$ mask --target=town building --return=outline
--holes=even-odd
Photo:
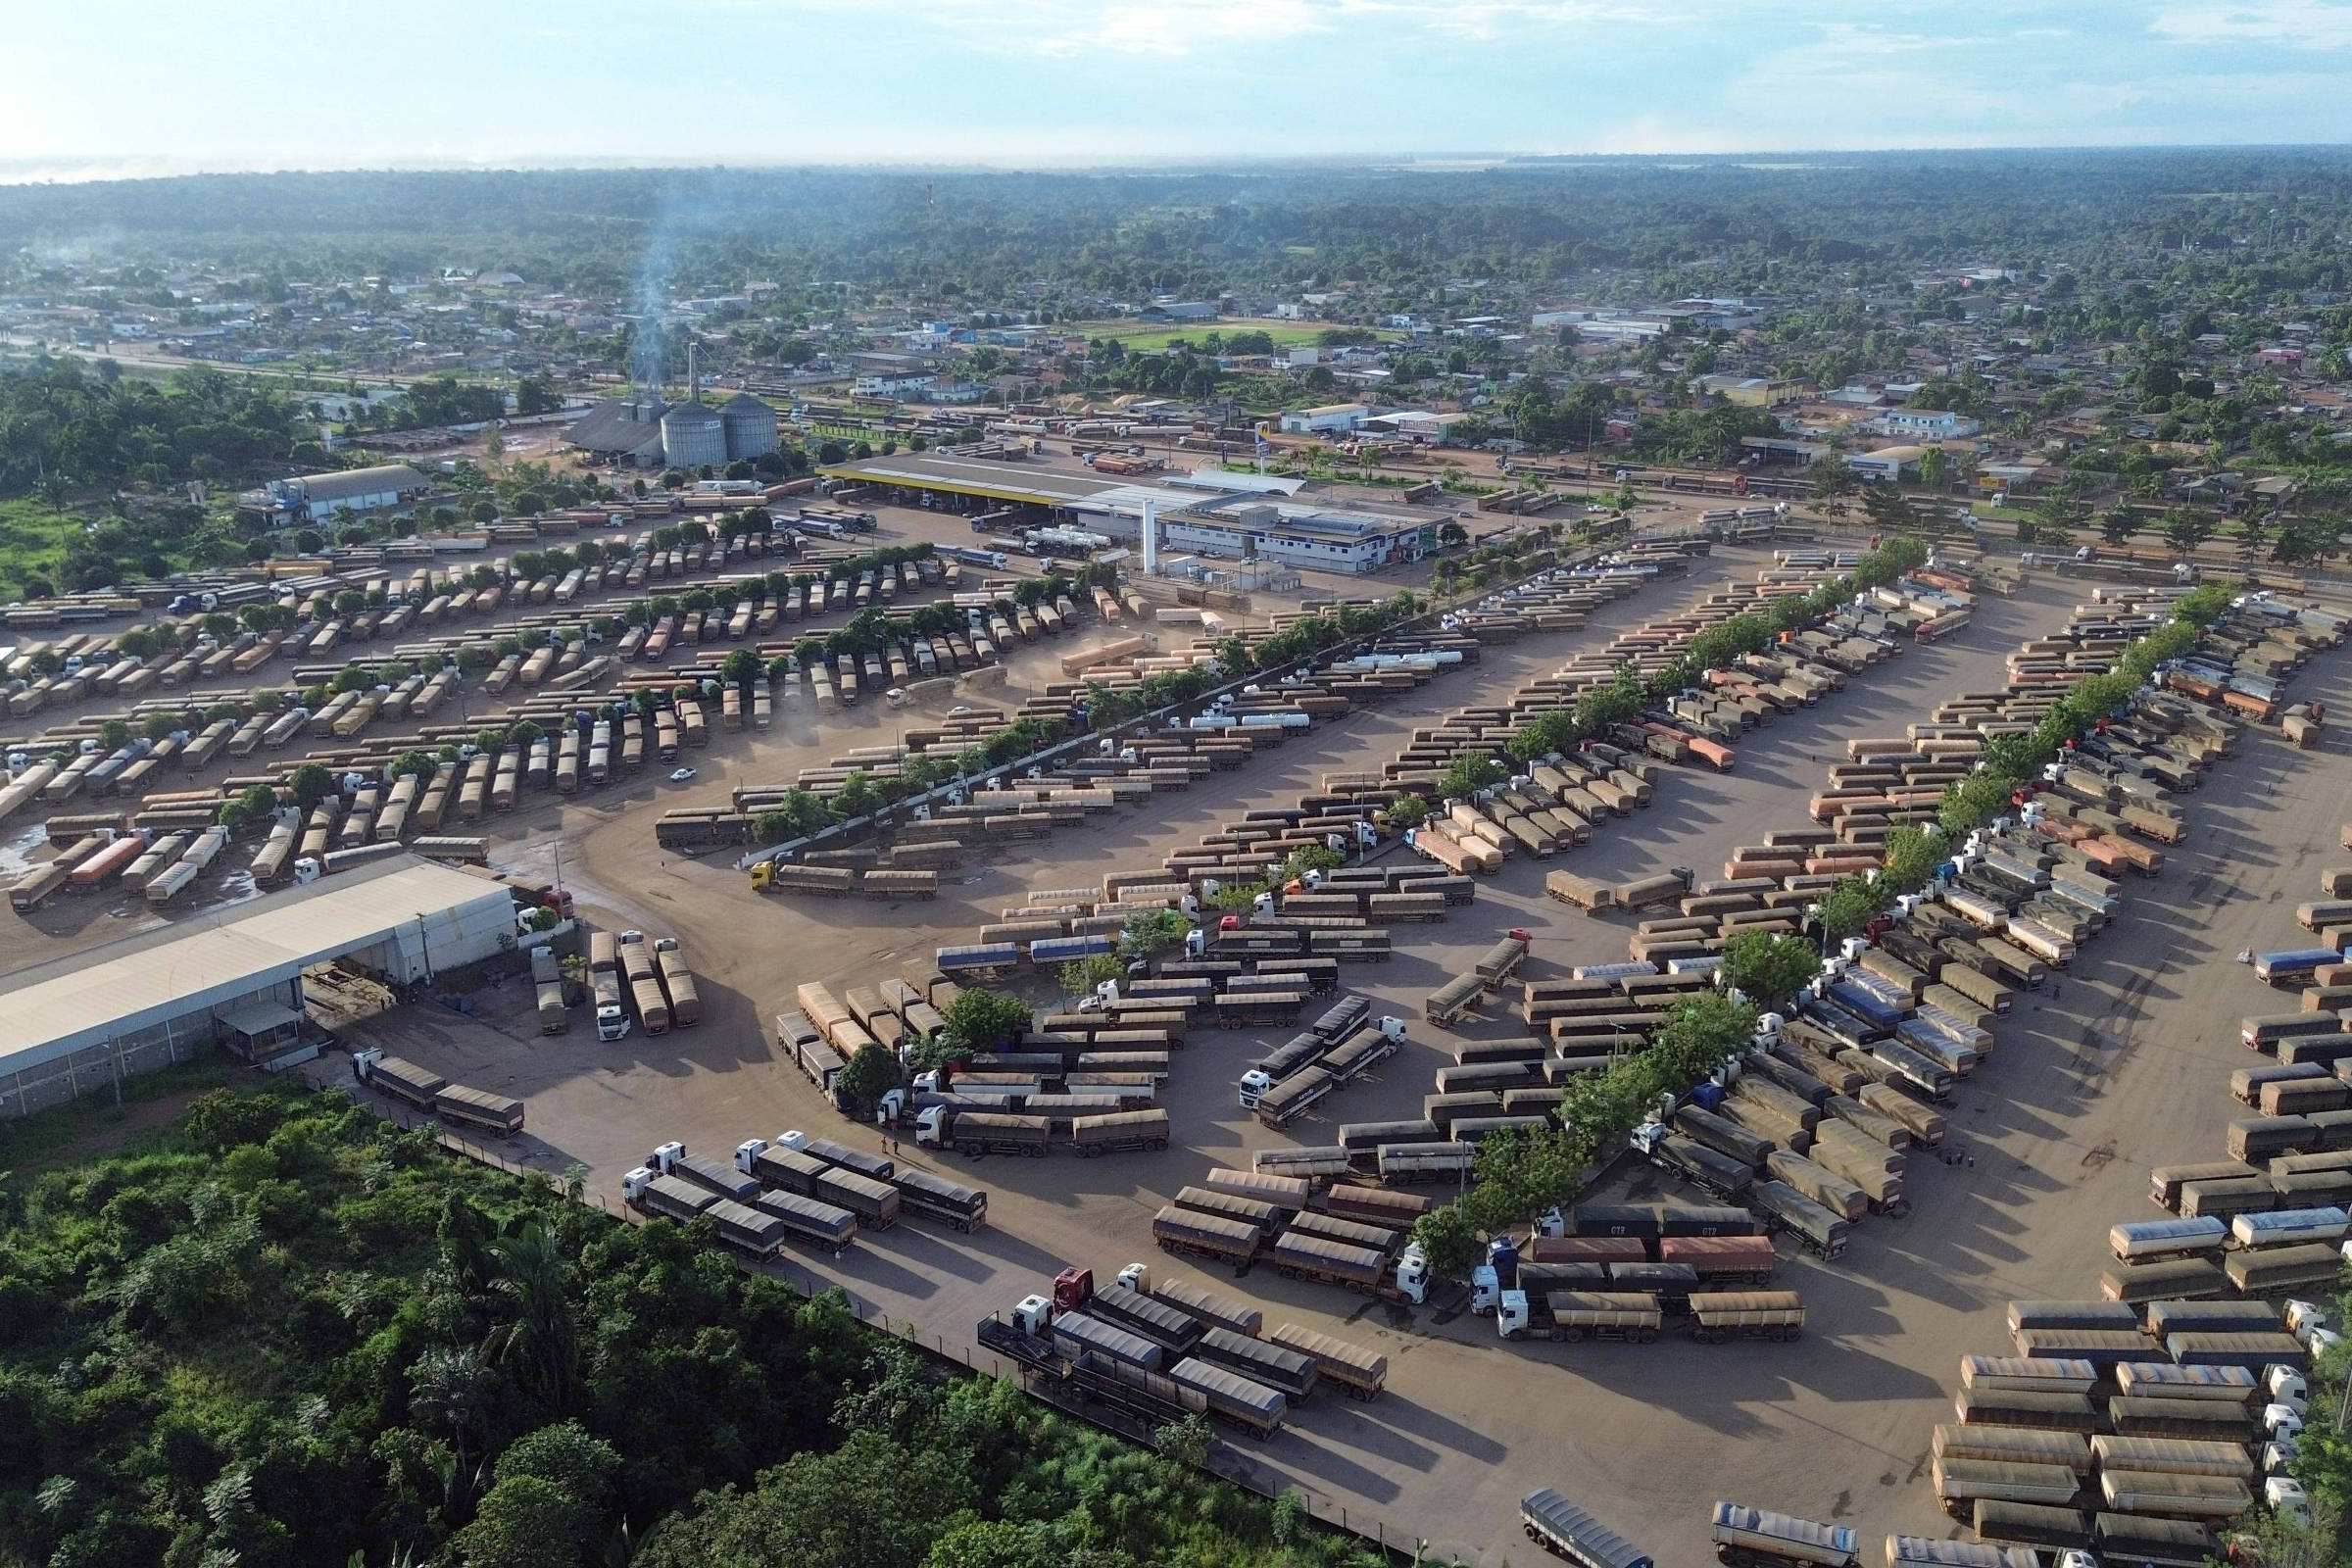
[[[271,480],[261,489],[239,496],[240,509],[265,514],[271,528],[303,526],[331,520],[338,511],[360,514],[408,510],[431,485],[421,472],[403,463]]]
[[[1280,431],[1290,434],[1340,434],[1354,431],[1370,416],[1372,411],[1366,404],[1348,403],[1324,406],[1285,413],[1280,417]]]
[[[1962,439],[1976,434],[1983,428],[1980,421],[1953,412],[1896,408],[1886,410],[1866,422],[1864,427],[1877,433],[1908,440],[1930,442]]]

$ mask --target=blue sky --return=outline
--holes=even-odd
[[[750,165],[893,162],[1059,166],[1208,159],[1603,152],[1648,153],[2088,144],[2320,143],[2352,140],[2352,0],[2083,0],[2027,5],[2009,0],[117,0],[111,4],[25,6],[7,27],[11,59],[0,84],[0,179],[295,168],[667,162]]]

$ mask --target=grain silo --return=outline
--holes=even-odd
[[[779,442],[779,423],[774,408],[748,392],[741,392],[719,407],[719,413],[723,423],[726,457],[730,462],[753,460],[777,449]]]
[[[718,411],[695,400],[675,405],[661,416],[662,442],[664,461],[668,466],[687,469],[722,466],[729,461],[725,425]]]

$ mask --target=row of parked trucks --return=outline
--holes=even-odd
[[[450,1082],[443,1075],[376,1048],[364,1048],[351,1054],[356,1081],[443,1122],[508,1137],[521,1131],[524,1124],[524,1102]]]
[[[1403,1020],[1394,1017],[1373,1018],[1370,1000],[1356,995],[1337,1003],[1316,1017],[1312,1024],[1254,1061],[1240,1077],[1239,1108],[1252,1112],[1263,1125],[1282,1128],[1340,1088],[1351,1083],[1397,1050],[1405,1035]]]
[[[987,1194],[896,1160],[789,1130],[772,1142],[755,1138],[738,1145],[730,1161],[690,1152],[682,1143],[664,1143],[621,1181],[624,1200],[646,1214],[686,1223],[709,1216],[727,1245],[756,1258],[773,1256],[787,1241],[797,1241],[839,1255],[853,1244],[857,1232],[887,1230],[904,1214],[915,1214],[968,1233],[986,1224]]]
[[[2214,1529],[2259,1503],[2286,1516],[2306,1516],[2308,1499],[2291,1474],[2306,1412],[2308,1363],[2337,1340],[2319,1305],[2285,1298],[2299,1289],[2328,1296],[2341,1281],[2352,1215],[2352,1093],[2335,1074],[2341,1022],[2332,1022],[2328,987],[2352,980],[2334,933],[2352,914],[2328,899],[2296,911],[2306,929],[2323,933],[2328,952],[2260,956],[2256,973],[2270,984],[2305,984],[2304,1012],[2243,1019],[2242,1043],[2277,1059],[2232,1073],[2231,1095],[2255,1113],[2230,1123],[2227,1160],[2160,1165],[2151,1174],[2150,1199],[2172,1217],[2115,1223],[2099,1300],[2011,1302],[2008,1320],[2016,1355],[1964,1357],[1953,1425],[1936,1429],[1934,1477],[1940,1500],[1988,1542],[2184,1568],[2224,1554]]]
[[[1793,1340],[1801,1336],[1806,1314],[1796,1292],[1767,1290],[1779,1265],[1778,1253],[1761,1221],[1741,1208],[1702,1206],[1583,1204],[1562,1222],[1555,1215],[1525,1241],[1496,1237],[1471,1276],[1470,1310],[1494,1317],[1500,1339],[1655,1341],[1668,1319],[1679,1319],[1690,1337],[1709,1344],[1732,1338]]]
[[[1412,1225],[1432,1204],[1421,1196],[1343,1181],[1324,1188],[1306,1177],[1216,1167],[1183,1190],[1153,1217],[1155,1244],[1172,1254],[1229,1264],[1240,1276],[1263,1261],[1285,1276],[1333,1285],[1382,1299],[1416,1303],[1426,1299],[1431,1279],[1421,1249],[1407,1239]]]
[[[2063,1568],[2096,1568],[2100,1561],[2163,1568],[2200,1568],[2222,1552],[2211,1528],[2202,1522],[2113,1510],[2076,1514],[2076,1509],[1986,1501],[1976,1509],[1994,1532],[1980,1542],[1888,1534],[1883,1544],[1885,1568],[2040,1568],[2048,1549]],[[1709,1511],[1709,1536],[1717,1560],[1731,1568],[1858,1568],[1863,1559],[1859,1535],[1854,1529],[1721,1499]],[[1582,1568],[1656,1568],[1651,1556],[1551,1488],[1524,1496],[1519,1512],[1524,1535],[1543,1549]],[[2149,1495],[2198,1495],[2196,1478],[2182,1471],[2131,1476],[2121,1489],[2127,1501]],[[2095,1544],[2097,1557],[2082,1548]]]
[[[2285,1472],[2294,1461],[2307,1410],[2309,1360],[2332,1338],[2321,1307],[2297,1301],[2166,1299],[2143,1303],[2098,1300],[2012,1300],[2007,1315],[2015,1355],[1963,1357],[1953,1423],[1935,1429],[1933,1478],[1942,1504],[1988,1540],[2065,1550],[2132,1548],[2132,1559],[2186,1566],[2219,1553],[2211,1529],[2260,1502],[2291,1512],[2304,1506],[2300,1486]]]
[[[2090,834],[2178,842],[2182,824],[2156,774],[2193,785],[2201,760],[2227,747],[2230,727],[2172,702],[2148,700],[2136,715],[2143,729],[2099,738],[2010,821],[1972,838],[1942,869],[1933,895],[1902,901],[1895,917],[1847,947],[1785,1018],[1772,1018],[1748,1052],[1637,1132],[1636,1147],[1662,1166],[1724,1198],[1749,1203],[1827,1256],[1842,1249],[1846,1227],[1873,1209],[1899,1215],[1906,1207],[1903,1150],[1942,1139],[1940,1100],[1990,1052],[1992,1021],[2013,1004],[2014,989],[2038,986],[2118,912],[2117,873],[2159,867],[2162,853],[2145,845],[2105,857],[2084,853]],[[1675,903],[1681,919],[1645,919],[1635,935],[1633,964],[1642,986],[1703,985],[1735,928],[1797,933],[1805,905],[1838,877],[1874,863],[1898,812],[1921,815],[1981,746],[1974,710],[1937,713],[1952,725],[1849,747],[1853,771],[1815,804],[1820,827],[1768,833],[1762,846],[1735,851],[1722,882],[1699,884],[1683,868],[1628,890],[1560,872],[1548,879],[1553,895],[1589,909]],[[2234,1263],[2167,1258],[2153,1267],[2169,1278],[2117,1283],[2138,1300],[2181,1272],[2203,1271],[2210,1291],[2302,1283],[2336,1265],[2307,1231],[2334,1233],[2331,1213],[2251,1223]],[[1556,1050],[1564,1031],[1645,1032],[1670,996],[1612,996],[1601,974],[1578,970],[1578,985],[1529,984],[1529,1019]],[[2341,1082],[2319,1083],[2324,1068],[2259,1090],[2288,1113],[2352,1104]],[[2278,1033],[2333,1035],[2334,1025],[2308,1018],[2276,1024]],[[2322,1137],[2308,1122],[2276,1131],[2287,1140]],[[2242,1201],[2284,1207],[2249,1183]],[[2127,804],[2132,821],[2085,818]],[[2180,759],[2158,754],[2168,737],[2181,737]],[[1547,1081],[1566,1062],[1543,1060]]]
[[[1860,1538],[1854,1529],[1720,1499],[1709,1510],[1709,1537],[1718,1561],[1730,1568],[1858,1568],[1862,1561]],[[1522,1531],[1534,1544],[1581,1568],[1655,1568],[1654,1558],[1555,1490],[1546,1488],[1527,1494],[1519,1505]],[[1883,1540],[1885,1568],[2041,1568],[2032,1549],[1890,1534]]]
[[[1148,1264],[1123,1267],[1116,1284],[1096,1288],[1091,1270],[1063,1268],[1047,1294],[1030,1295],[1004,1314],[994,1314],[977,1325],[978,1343],[1022,1366],[1032,1390],[1059,1402],[1103,1407],[1152,1426],[1188,1414],[1201,1414],[1261,1439],[1273,1436],[1292,1408],[1325,1387],[1361,1401],[1377,1398],[1385,1386],[1387,1358],[1345,1341],[1286,1324],[1266,1330],[1259,1309],[1174,1279],[1154,1280]]]
[[[600,1040],[611,1041],[625,1038],[633,1024],[641,1024],[649,1035],[662,1034],[672,1027],[690,1027],[701,1022],[702,1012],[696,978],[676,938],[666,937],[648,940],[640,930],[595,931],[589,937],[589,975]]]

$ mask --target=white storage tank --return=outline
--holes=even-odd
[[[691,469],[707,466],[722,466],[729,461],[724,423],[718,412],[704,404],[691,401],[674,406],[661,417],[663,458],[669,466]]]

